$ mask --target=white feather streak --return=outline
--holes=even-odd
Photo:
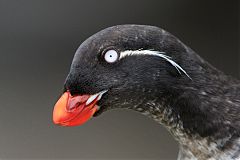
[[[165,52],[156,51],[152,50],[127,50],[120,53],[120,59],[121,59],[127,56],[140,55],[148,55],[157,56],[164,59],[176,68],[176,70],[180,73],[178,74],[182,74],[182,71],[188,78],[192,79],[191,78],[183,68],[174,61],[173,61],[171,57],[164,54]]]

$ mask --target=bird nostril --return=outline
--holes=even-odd
[[[69,106],[68,110],[70,110],[70,111],[79,107],[81,104],[82,103],[78,102],[76,103],[70,103]]]
[[[67,109],[68,111],[72,111],[78,108],[80,108],[78,107],[82,105],[88,100],[89,96],[90,95],[81,95],[71,96],[71,94],[68,100]]]
[[[75,109],[79,107],[81,105],[81,101],[80,101],[79,97],[72,97],[74,98],[69,98],[68,102],[67,109],[68,110],[70,111]]]

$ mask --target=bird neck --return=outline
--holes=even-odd
[[[229,121],[225,121],[223,115],[215,111],[212,107],[219,105],[219,102],[214,101],[211,96],[207,95],[209,90],[197,90],[193,87],[187,87],[179,94],[165,94],[164,98],[155,99],[147,101],[144,105],[139,105],[133,109],[151,118],[155,121],[161,124],[173,135],[174,139],[178,141],[180,146],[180,152],[179,156],[183,159],[187,157],[191,157],[191,159],[206,159],[214,157],[217,159],[224,159],[228,158],[232,156],[240,156],[240,140],[239,131],[230,124],[229,125]],[[178,93],[180,91],[174,91],[174,93]],[[208,110],[209,107],[214,110]]]

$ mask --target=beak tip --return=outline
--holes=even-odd
[[[56,120],[58,119],[53,116],[52,122],[57,125],[59,124],[59,120]]]

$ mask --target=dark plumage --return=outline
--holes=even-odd
[[[240,159],[240,85],[239,80],[226,75],[212,66],[201,58],[192,50],[171,34],[157,27],[141,25],[120,25],[105,29],[95,34],[82,43],[75,54],[70,71],[65,83],[64,91],[68,91],[73,95],[91,95],[104,90],[108,90],[97,103],[101,107],[93,114],[96,116],[103,112],[113,108],[122,108],[133,109],[151,117],[156,121],[164,125],[169,130],[180,145],[179,159]],[[104,58],[104,54],[109,50],[116,50],[119,56],[117,61],[113,63],[107,63]],[[179,65],[179,67],[175,66],[171,61],[155,55],[157,53],[168,56],[169,59]]]

